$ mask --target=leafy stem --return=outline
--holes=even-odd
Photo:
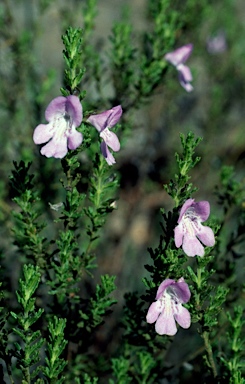
[[[209,332],[205,331],[202,334],[203,339],[208,358],[208,361],[213,373],[213,376],[216,377],[217,375],[217,370],[214,359],[213,354],[212,348],[209,337]]]
[[[88,243],[83,254],[83,256],[85,263],[85,268],[87,269],[93,267],[90,263],[91,255],[90,255],[92,247],[96,239],[98,239],[98,233],[100,229],[104,224],[106,219],[107,214],[114,210],[114,206],[113,205],[115,192],[118,185],[118,182],[114,174],[110,174],[106,163],[103,157],[96,154],[94,165],[93,172],[90,178],[90,184],[89,197],[90,203],[89,207],[85,208],[84,211],[89,220],[89,224],[87,226]]]
[[[202,139],[201,137],[195,138],[193,132],[189,132],[185,138],[185,134],[180,134],[180,138],[183,149],[182,156],[177,153],[175,155],[179,173],[175,175],[174,179],[170,180],[169,184],[164,186],[167,192],[173,199],[175,203],[175,207],[180,207],[186,199],[190,198],[193,193],[198,189],[191,184],[193,183],[189,183],[190,178],[189,173],[191,169],[197,165],[201,158],[195,155],[195,150],[198,145]]]
[[[19,342],[15,342],[16,351],[15,352],[15,356],[17,359],[17,365],[22,371],[24,379],[23,383],[30,384],[32,379],[36,376],[40,367],[38,367],[35,371],[31,373],[30,368],[39,362],[39,356],[40,350],[43,344],[43,341],[40,330],[32,332],[31,326],[39,320],[44,310],[39,307],[38,312],[35,307],[35,298],[32,297],[34,294],[40,282],[41,276],[39,268],[31,265],[24,265],[23,270],[24,278],[19,280],[19,289],[16,293],[18,301],[22,308],[22,312],[18,314],[11,312],[12,317],[18,322],[18,326],[13,328],[13,332],[21,339],[24,344],[24,348]]]

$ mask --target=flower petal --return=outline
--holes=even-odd
[[[120,118],[122,113],[122,109],[120,105],[115,107],[111,109],[95,115],[91,115],[87,120],[89,122],[99,131],[97,132],[101,132],[106,128],[110,128],[114,126],[118,121]]]
[[[177,312],[173,314],[175,319],[182,328],[186,329],[190,327],[191,321],[191,317],[189,311],[180,304],[178,306]]]
[[[180,224],[175,227],[174,232],[174,238],[176,247],[178,248],[182,245],[183,241],[184,232],[183,230],[183,226],[181,222]]]
[[[186,284],[183,278],[182,279],[182,280],[175,282],[171,286],[171,290],[174,295],[179,303],[184,303],[188,302],[191,296],[191,294],[187,282]],[[169,291],[168,293],[170,293]]]
[[[39,124],[35,129],[33,135],[33,140],[35,144],[42,144],[50,140],[53,135],[53,133],[51,129],[51,124]]]
[[[183,64],[179,64],[181,65],[177,66],[177,70],[179,71],[179,76],[180,74],[181,80],[182,78],[184,82],[187,83],[193,80],[191,72],[189,67]]]
[[[164,56],[166,60],[175,66],[179,65],[180,63],[184,63],[189,57],[192,51],[193,47],[193,45],[192,44],[188,44],[179,48],[172,52],[168,53]]]
[[[83,112],[81,103],[78,97],[74,95],[71,95],[66,97],[66,106],[65,104],[67,114],[72,118],[73,126],[77,127],[81,124],[83,116]]]
[[[180,80],[178,81],[180,81],[180,85],[188,92],[194,91],[192,90],[194,89],[193,86],[189,83],[185,83],[184,81]]]
[[[108,116],[107,126],[108,128],[112,128],[119,120],[122,114],[122,109],[121,105],[117,105],[119,106],[114,107],[111,109],[111,113],[109,117]]]
[[[208,201],[200,201],[202,202],[193,203],[193,206],[195,211],[200,218],[200,221],[203,222],[207,220],[210,214],[210,205]]]
[[[102,140],[101,146],[101,150],[102,154],[105,158],[108,164],[108,165],[112,165],[116,163],[114,156],[112,155],[107,146],[105,142],[103,141]]]
[[[52,121],[56,116],[68,114],[70,117],[72,122],[72,126],[77,127],[81,124],[82,120],[82,106],[78,97],[74,95],[72,95],[65,97],[61,96],[57,97],[51,101],[47,108],[45,112],[45,117],[48,122]]]
[[[209,246],[209,247],[214,246],[215,242],[215,239],[213,231],[210,227],[201,225],[201,231],[197,233],[197,236],[201,241],[204,245]]]
[[[179,81],[181,85],[187,92],[191,92],[193,90],[193,86],[190,83],[191,80],[192,82],[192,76],[189,67],[185,66],[186,65],[181,65],[180,70],[178,67]]]
[[[188,234],[186,234],[183,239],[183,244],[182,246],[183,250],[186,254],[188,256],[192,257],[197,255],[199,256],[203,256],[204,254],[204,247],[196,237],[188,236]]]
[[[158,318],[155,325],[155,329],[158,334],[161,335],[165,334],[171,336],[175,335],[177,333],[177,329],[173,314],[172,313],[168,313],[167,317],[164,311],[163,311],[161,315]]]
[[[66,138],[63,139],[58,141],[52,140],[49,143],[42,147],[41,152],[42,155],[44,155],[49,158],[49,157],[62,158],[66,155],[68,151],[67,146],[67,142]]]
[[[100,114],[95,115],[91,115],[87,120],[88,122],[94,126],[97,130],[99,132],[103,131],[106,128],[107,124],[107,120],[110,113],[108,112],[110,111],[106,111]]]
[[[195,200],[193,199],[187,199],[183,205],[180,211],[179,220],[178,218],[178,222],[179,224],[183,216],[187,210],[188,208],[192,206]]]
[[[165,279],[160,285],[157,291],[156,298],[156,300],[160,299],[167,287],[168,287],[174,283],[175,283],[175,281],[171,279]]]
[[[75,130],[73,130],[72,135],[71,133],[68,137],[68,148],[72,150],[73,150],[79,147],[81,144],[83,140],[83,135],[79,132]]]
[[[161,306],[159,301],[155,301],[157,302],[153,302],[149,308],[148,311],[146,318],[147,323],[154,323],[157,319],[162,310]]]
[[[118,138],[116,134],[108,130],[110,129],[107,128],[100,133],[100,137],[102,137],[104,141],[112,150],[116,152],[120,150],[120,143]]]
[[[66,97],[60,96],[52,100],[47,107],[45,113],[45,117],[48,122],[49,122],[59,115],[64,115],[66,111]]]

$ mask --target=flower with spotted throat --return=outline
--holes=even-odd
[[[172,336],[177,333],[176,321],[181,327],[186,329],[190,327],[191,321],[190,313],[187,309],[182,306],[182,304],[188,302],[190,298],[191,294],[188,285],[185,281],[184,278],[180,278],[177,282],[171,279],[167,279],[162,282],[159,287],[156,296],[156,301],[152,303],[149,309],[146,317],[146,321],[151,324],[155,322],[155,328],[156,332],[160,335],[167,335]]]
[[[113,165],[116,162],[114,157],[107,147],[110,147],[113,151],[118,152],[120,149],[120,143],[117,135],[109,130],[111,128],[118,122],[122,114],[122,109],[120,105],[108,110],[103,112],[99,114],[93,115],[90,116],[87,121],[93,125],[97,130],[100,134],[100,136],[103,140],[101,143],[101,150],[102,154],[106,160],[109,165]]]
[[[178,249],[181,246],[186,255],[191,257],[196,256],[204,256],[204,248],[202,243],[207,246],[213,246],[215,242],[214,234],[211,228],[207,226],[203,226],[202,223],[208,219],[210,212],[210,206],[208,201],[203,201],[195,203],[195,199],[188,199],[184,204],[181,209],[180,214],[178,221],[178,225],[175,227],[174,232],[175,244]]]
[[[71,95],[66,97],[62,96],[57,97],[50,102],[45,112],[45,117],[49,124],[41,124],[36,127],[34,131],[33,138],[35,144],[42,144],[48,142],[41,150],[41,154],[47,157],[63,158],[67,153],[69,149],[74,150],[82,143],[83,137],[81,133],[75,130],[81,124],[83,115],[82,106],[78,97],[73,95]]]

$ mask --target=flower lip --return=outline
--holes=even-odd
[[[109,131],[108,127],[107,129],[106,127],[102,132],[101,130],[100,136],[104,141],[113,151],[118,152],[120,149],[120,143],[117,136],[114,132]]]
[[[188,199],[184,204],[181,209],[180,214],[178,221],[179,224],[183,217],[183,215],[184,215],[189,212],[190,215],[192,211],[193,216],[199,217],[201,221],[202,222],[207,220],[210,214],[210,205],[208,201],[195,202],[195,199]]]
[[[168,287],[172,284],[176,282],[175,281],[171,279],[165,279],[160,285],[157,291],[156,297],[156,301],[157,300],[161,297],[163,293],[166,289]]]
[[[169,279],[164,280],[160,285],[157,292],[156,299],[157,300],[159,300],[164,293],[165,291],[171,295],[177,297],[180,302],[185,303],[190,299],[190,292],[188,286],[189,285],[185,282],[184,278],[180,278],[176,283],[175,280]]]
[[[190,70],[187,66],[183,64],[179,64],[176,68],[177,68],[178,72],[179,81],[181,85],[187,92],[191,92],[193,90],[193,86],[189,83],[193,80],[192,75]]]
[[[202,201],[192,204],[194,205],[194,209],[196,213],[199,217],[201,222],[203,222],[207,220],[210,214],[210,205],[208,201]]]
[[[116,163],[115,159],[111,152],[109,151],[108,147],[104,141],[103,140],[100,146],[101,148],[101,152],[104,157],[106,160],[108,164],[108,165],[112,165]]]
[[[46,109],[45,113],[45,117],[48,122],[52,121],[54,118],[60,115],[67,118],[69,115],[69,118],[73,123],[75,127],[77,127],[81,124],[82,120],[82,106],[78,97],[73,95],[71,95],[66,97],[62,96],[57,97],[51,101]]]
[[[188,286],[185,282],[179,282],[181,283],[176,283],[169,286],[166,290],[166,291],[173,299],[177,301],[177,303],[185,303],[189,301],[190,297],[190,292]]]

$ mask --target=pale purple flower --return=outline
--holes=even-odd
[[[110,166],[116,162],[114,157],[107,147],[109,147],[116,152],[120,150],[120,143],[117,135],[109,130],[111,128],[118,122],[122,114],[122,109],[120,105],[99,114],[93,115],[90,116],[87,121],[93,125],[97,130],[100,134],[100,136],[103,140],[101,144],[101,151],[107,162]]]
[[[209,37],[207,40],[207,45],[206,43],[208,53],[213,54],[219,54],[225,52],[227,49],[227,45],[226,36],[224,32],[225,31],[220,30],[216,35],[216,36]]]
[[[191,53],[193,48],[193,44],[188,44],[179,48],[172,52],[168,53],[164,56],[166,60],[176,67],[177,70],[179,75],[179,79],[180,83],[182,86],[187,92],[191,92],[193,90],[193,86],[189,83],[192,81],[192,75],[190,70],[188,66],[184,65],[184,64],[189,57]]]
[[[177,248],[182,247],[184,252],[189,256],[204,256],[204,248],[201,242],[207,246],[213,246],[215,242],[214,234],[211,228],[207,226],[203,226],[202,223],[208,219],[210,212],[210,206],[208,201],[203,201],[195,203],[194,199],[188,199],[184,204],[181,209],[180,214],[177,225],[174,230],[175,244]]]
[[[82,106],[78,97],[73,95],[71,95],[66,97],[62,96],[57,97],[50,102],[45,112],[45,117],[49,124],[41,124],[36,127],[34,131],[33,138],[35,144],[42,144],[48,142],[41,150],[41,154],[47,157],[63,158],[68,153],[68,148],[72,150],[76,149],[82,142],[83,138],[82,134],[75,129],[81,124],[83,115],[82,110]]]
[[[177,331],[175,320],[181,327],[186,329],[190,327],[191,321],[190,313],[187,309],[182,306],[182,304],[188,302],[190,298],[191,294],[187,283],[186,284],[184,278],[180,278],[177,282],[175,280],[169,279],[164,280],[160,285],[158,289],[155,302],[153,302],[149,308],[146,318],[147,323],[152,323],[156,322],[155,327],[156,332],[161,335],[165,334],[171,336],[175,335]]]

